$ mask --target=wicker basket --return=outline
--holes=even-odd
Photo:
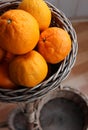
[[[60,63],[54,66],[53,68],[56,68],[56,72],[53,73],[49,78],[38,85],[31,89],[24,87],[20,89],[16,90],[4,89],[0,89],[0,101],[5,102],[31,102],[43,96],[48,92],[51,90],[55,89],[58,85],[59,86],[62,81],[67,77],[73,66],[75,62],[78,48],[77,39],[75,31],[71,24],[71,23],[62,12],[57,9],[51,4],[47,2],[47,3],[51,10],[52,14],[51,26],[55,26],[60,27],[66,30],[69,34],[71,38],[72,42],[72,46],[71,51],[67,57]],[[4,0],[0,1],[0,15],[6,11],[10,9],[14,9],[17,8],[17,7],[21,1],[22,0]]]

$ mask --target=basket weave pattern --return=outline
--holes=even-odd
[[[77,39],[76,34],[74,28],[73,28],[71,23],[61,11],[57,9],[51,4],[47,2],[47,3],[51,10],[52,14],[51,26],[55,26],[60,27],[66,30],[69,34],[71,38],[72,42],[72,46],[70,54],[62,61],[60,65],[58,65],[58,70],[51,76],[49,78],[38,85],[31,89],[25,87],[21,89],[16,90],[4,89],[0,89],[0,101],[7,102],[22,102],[26,101],[31,102],[39,98],[44,96],[45,94],[51,90],[52,90],[59,86],[62,81],[67,77],[73,66],[75,62],[78,48]],[[4,0],[0,1],[0,15],[6,11],[10,9],[16,9],[19,4],[21,0]]]

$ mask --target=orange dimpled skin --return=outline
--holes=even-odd
[[[0,66],[0,88],[9,89],[15,89],[16,87],[16,85],[10,80],[8,70],[8,64],[4,63],[1,63]]]
[[[16,9],[12,10],[10,10],[5,12],[0,18],[0,46],[5,50],[11,53],[16,54],[24,54],[32,50],[36,45],[39,39],[39,27],[37,22],[35,18],[27,12],[22,10]]]
[[[30,87],[33,87],[40,83],[44,80],[47,75],[48,71],[48,67],[46,62],[44,58],[36,51],[35,52],[34,50],[24,55],[20,56],[18,56],[12,60],[9,66],[9,73],[11,80],[15,83],[19,85]]]
[[[71,49],[71,39],[68,33],[64,30],[60,28],[56,27],[51,27],[47,29],[41,33],[40,38],[38,44],[38,50],[40,54],[44,57],[46,61],[50,63],[55,64],[63,60],[69,53]]]
[[[31,15],[32,13],[32,17],[33,15],[36,19],[39,25],[40,30],[42,31],[49,27],[49,26],[51,22],[51,10],[50,9],[44,0],[22,0],[22,2],[20,3],[18,8],[26,11],[30,13]]]

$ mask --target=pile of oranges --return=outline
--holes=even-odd
[[[49,65],[54,64],[56,64],[62,61],[69,53],[71,49],[71,39],[68,33],[64,30],[58,27],[50,27],[50,25],[52,17],[51,11],[46,3],[42,0],[37,0],[39,1],[33,0],[23,0],[20,4],[17,9],[15,9],[7,11],[0,16],[0,87],[4,88],[17,89],[18,86],[34,87],[40,83],[46,78],[49,73]]]

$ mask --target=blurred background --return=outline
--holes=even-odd
[[[59,9],[64,12],[67,17],[71,19],[84,19],[88,20],[88,0],[46,0],[51,3]]]

